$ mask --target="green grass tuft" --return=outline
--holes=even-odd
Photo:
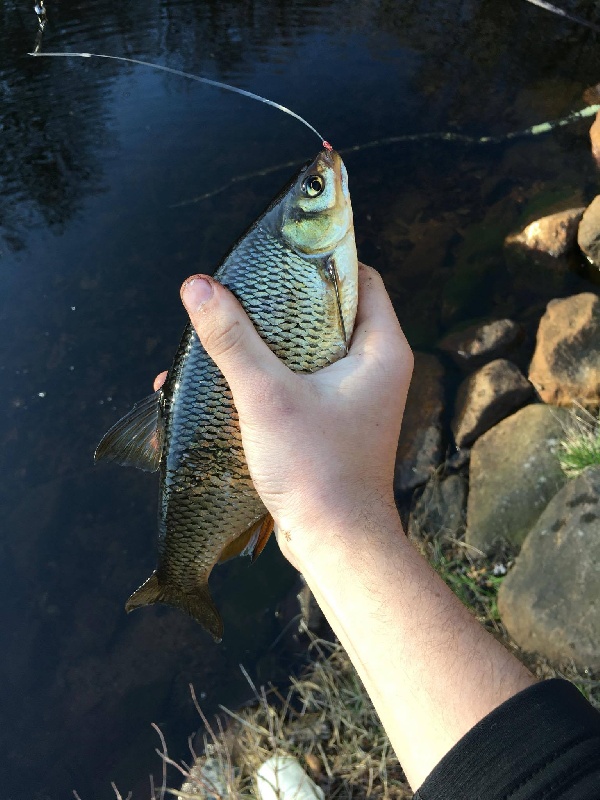
[[[558,452],[559,462],[564,473],[570,478],[576,477],[589,466],[600,465],[600,414],[596,417],[582,407],[572,408],[570,420],[565,424],[564,437],[561,442]]]

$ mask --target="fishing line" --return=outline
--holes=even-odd
[[[89,58],[100,58],[107,59],[139,65],[162,71],[232,92],[259,101],[277,109],[291,116],[301,122],[317,135],[325,149],[332,150],[332,146],[309,122],[287,107],[254,93],[228,84],[192,74],[181,70],[150,62],[126,57],[102,54],[79,52],[32,52],[27,54],[34,57],[66,57]]]
[[[594,104],[555,120],[548,121],[531,126],[527,128],[495,136],[488,136],[476,137],[454,132],[428,132],[417,134],[407,134],[379,139],[341,149],[340,154],[345,155],[392,144],[425,141],[438,141],[472,145],[499,145],[505,142],[544,134],[592,116],[600,111],[600,104]],[[194,204],[211,198],[226,191],[232,186],[258,177],[262,177],[291,167],[295,167],[309,159],[308,155],[303,159],[294,160],[281,163],[256,171],[232,177],[229,181],[217,188],[187,200],[171,204],[168,208],[179,208]]]
[[[574,123],[582,119],[593,116],[600,110],[600,104],[594,104],[569,114],[562,118],[537,124],[521,130],[499,135],[475,137],[464,134],[452,132],[428,132],[420,134],[412,134],[390,137],[346,148],[339,152],[343,154],[364,150],[387,144],[403,142],[426,140],[436,140],[478,145],[489,144],[499,144],[516,139],[543,134]]]
[[[550,12],[574,22],[587,27],[597,32],[600,32],[600,26],[590,22],[578,16],[569,13],[543,0],[526,0],[530,3]]]

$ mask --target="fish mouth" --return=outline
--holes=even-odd
[[[341,158],[337,152],[323,149],[318,154],[312,163],[307,168],[308,170],[322,168],[334,169],[338,174],[341,162]]]

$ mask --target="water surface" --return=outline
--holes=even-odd
[[[177,294],[183,278],[197,271],[213,272],[223,255],[295,171],[270,167],[313,157],[320,143],[305,127],[269,108],[180,78],[103,61],[28,59],[38,24],[29,4],[6,1],[0,10],[0,372],[4,412],[0,418],[0,500],[4,532],[0,540],[0,699],[5,798],[67,798],[73,787],[85,798],[112,798],[111,779],[136,799],[149,797],[147,773],[159,771],[151,722],[161,723],[175,757],[186,756],[186,735],[198,725],[187,688],[192,681],[208,712],[220,703],[236,705],[249,695],[237,665],[242,661],[258,680],[281,679],[289,665],[282,645],[269,649],[282,628],[274,610],[293,587],[295,576],[272,544],[252,569],[240,560],[216,571],[211,583],[227,629],[220,648],[184,615],[158,606],[126,617],[122,603],[155,566],[156,477],[129,470],[92,467],[92,454],[100,437],[116,419],[150,391],[153,375],[170,365],[185,319]],[[149,60],[235,84],[288,105],[315,125],[338,149],[414,132],[459,130],[475,136],[515,131],[583,106],[582,91],[598,80],[596,35],[523,2],[342,2],[197,2],[154,0],[141,4],[64,2],[48,4],[45,50],[94,51]],[[446,331],[472,320],[508,315],[531,323],[549,299],[592,287],[577,271],[519,269],[503,256],[502,238],[537,213],[592,199],[598,187],[583,124],[546,137],[490,147],[418,142],[362,150],[347,155],[360,257],[381,270],[412,345],[429,350]],[[564,7],[582,14],[582,4],[564,1]],[[205,200],[192,200],[225,187]]]

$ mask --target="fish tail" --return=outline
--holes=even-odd
[[[155,571],[130,597],[124,607],[128,613],[137,608],[157,603],[164,603],[178,608],[185,611],[211,633],[216,642],[221,642],[223,633],[223,622],[210,594],[207,583],[197,585],[192,592],[187,593],[162,581]]]

